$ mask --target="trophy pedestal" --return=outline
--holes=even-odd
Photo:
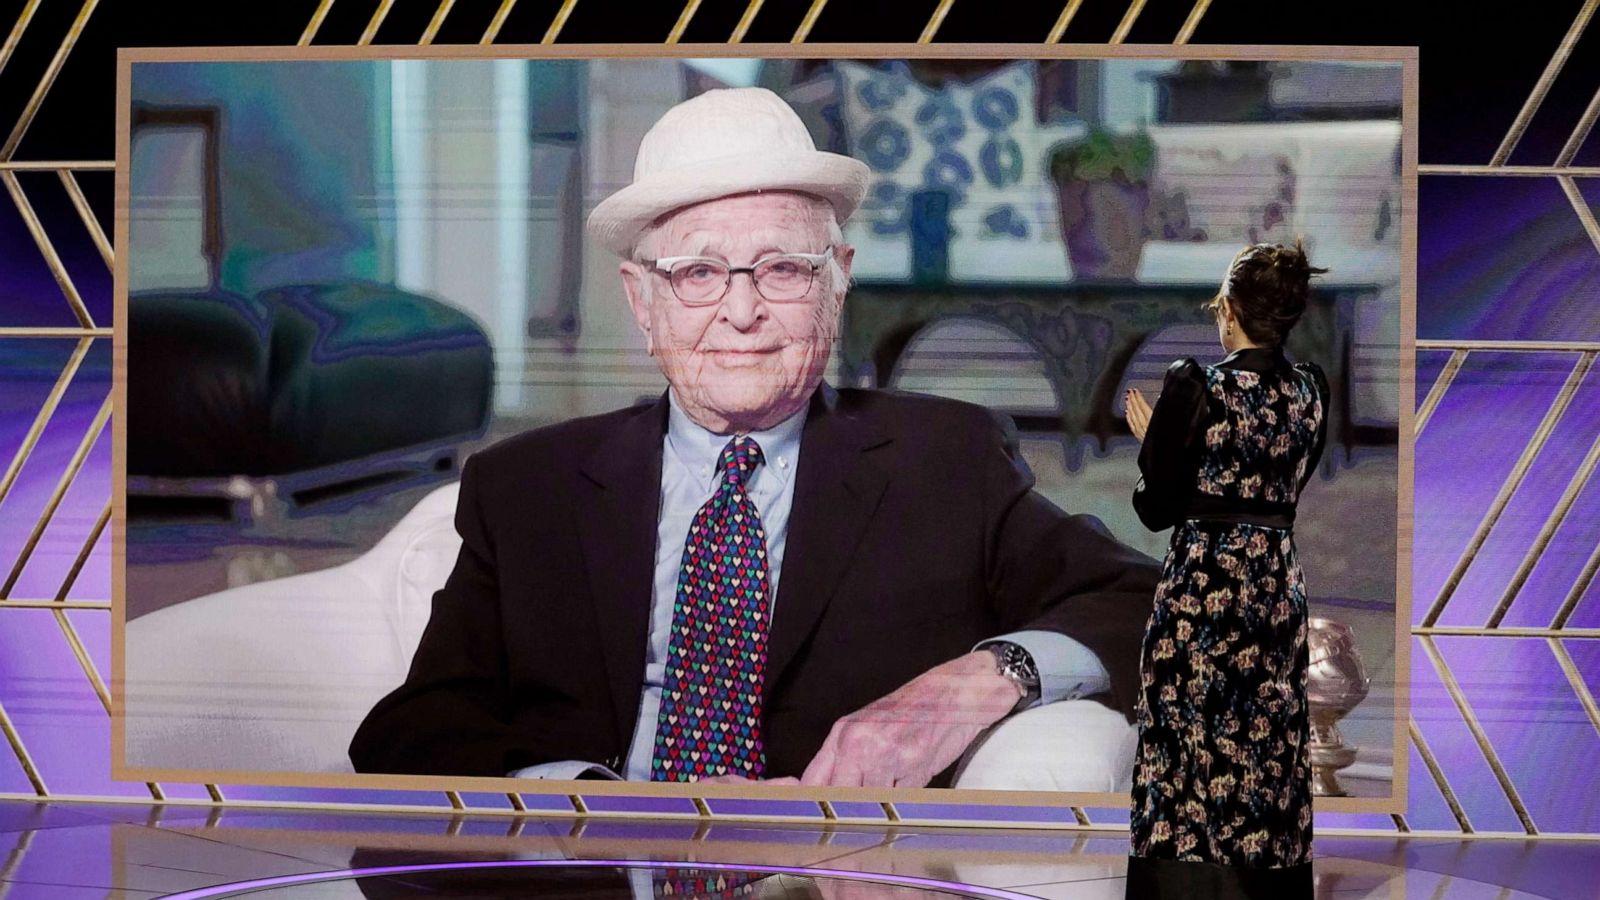
[[[1338,782],[1337,771],[1353,764],[1357,750],[1345,745],[1336,724],[1365,698],[1370,688],[1370,682],[1348,626],[1328,619],[1313,617],[1308,620],[1309,664],[1308,685],[1311,725],[1307,751],[1312,771],[1311,784],[1313,796],[1345,796],[1349,794]]]

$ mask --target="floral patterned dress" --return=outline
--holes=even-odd
[[[1170,366],[1138,457],[1142,475],[1133,500],[1141,519],[1151,530],[1173,529],[1142,650],[1137,722],[1139,742],[1132,796],[1128,897],[1311,896],[1312,815],[1308,742],[1306,595],[1292,532],[1296,502],[1320,459],[1325,440],[1329,392],[1325,375],[1314,363],[1290,364],[1279,348],[1246,348],[1209,367],[1185,359]]]

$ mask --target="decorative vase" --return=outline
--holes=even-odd
[[[1070,177],[1056,181],[1063,239],[1075,279],[1130,280],[1135,276],[1147,236],[1147,214],[1150,202],[1149,182],[1131,182],[1116,174],[1108,179],[1086,180]]]

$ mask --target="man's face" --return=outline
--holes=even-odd
[[[700,425],[722,433],[763,430],[799,411],[820,382],[839,326],[843,294],[853,251],[848,245],[834,244],[833,253],[845,278],[837,281],[826,264],[817,269],[808,293],[799,301],[771,302],[760,296],[749,273],[734,274],[719,304],[688,306],[678,300],[666,275],[633,261],[622,262],[621,271],[633,313],[681,406]],[[703,256],[739,269],[779,253],[822,253],[830,244],[826,213],[817,211],[819,202],[791,191],[726,197],[682,209],[664,221],[639,256],[652,259],[675,256]]]

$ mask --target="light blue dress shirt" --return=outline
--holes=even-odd
[[[680,566],[690,522],[712,496],[721,480],[720,457],[731,436],[716,434],[696,424],[680,409],[674,392],[669,391],[669,421],[663,449],[660,508],[645,673],[635,731],[620,775],[594,762],[573,760],[536,765],[510,773],[514,778],[573,779],[586,772],[641,781],[649,780]],[[769,622],[777,616],[776,604],[807,408],[803,409],[771,429],[750,434],[763,451],[764,462],[746,479],[746,492],[756,507],[766,533],[769,574]],[[1035,705],[1107,691],[1110,677],[1094,653],[1079,642],[1053,631],[1024,630],[981,641],[974,649],[996,641],[1016,642],[1032,655],[1041,678],[1041,694]]]

